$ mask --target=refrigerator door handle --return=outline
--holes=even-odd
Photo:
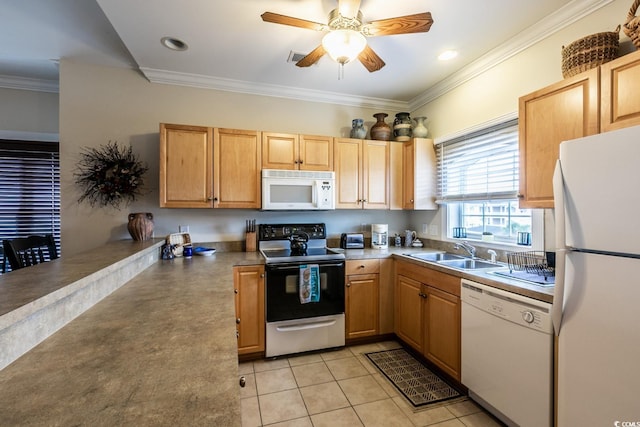
[[[557,248],[556,252],[554,296],[551,313],[552,322],[555,335],[558,336],[561,328],[564,299],[565,262],[567,253],[565,227],[565,205],[564,182],[560,160],[558,160],[554,171],[553,180],[554,203],[555,211],[554,210],[556,233],[556,242]]]

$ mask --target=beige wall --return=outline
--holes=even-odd
[[[373,124],[373,110],[193,88],[150,83],[134,70],[100,67],[63,60],[60,66],[60,106],[62,241],[63,250],[72,253],[101,244],[109,240],[129,238],[126,227],[128,213],[141,211],[154,213],[156,237],[178,231],[179,224],[189,224],[193,241],[200,242],[243,240],[244,218],[256,218],[259,223],[293,221],[310,222],[325,221],[332,236],[349,231],[361,231],[362,224],[388,223],[392,232],[403,230],[406,222],[406,213],[383,211],[370,212],[354,211],[341,211],[318,213],[270,213],[251,210],[197,209],[159,209],[158,204],[158,128],[160,122],[348,137],[352,118],[361,117]],[[130,207],[118,210],[77,203],[78,193],[73,182],[73,171],[82,147],[96,147],[109,141],[118,141],[125,144],[131,144],[134,150],[151,167],[145,178],[146,195]]]
[[[11,89],[0,88],[0,131],[4,131],[30,133],[36,133],[57,134],[59,125],[58,108],[59,97],[57,93],[39,92],[35,91]]]

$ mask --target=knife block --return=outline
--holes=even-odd
[[[245,251],[248,252],[255,252],[257,248],[256,247],[257,243],[256,238],[256,232],[246,232],[245,239]]]

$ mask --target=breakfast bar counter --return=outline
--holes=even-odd
[[[0,371],[0,425],[184,425],[195,426],[204,425],[237,426],[241,424],[239,395],[238,372],[232,265],[262,263],[258,253],[223,252],[207,257],[180,258],[155,262],[35,347]]]

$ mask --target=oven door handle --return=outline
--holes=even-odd
[[[281,332],[294,331],[305,330],[326,327],[331,326],[336,323],[335,319],[330,321],[328,321],[309,323],[305,323],[296,325],[282,326],[278,326],[276,329]]]
[[[303,263],[298,263],[295,265],[284,265],[286,266],[268,265],[267,270],[275,271],[294,270],[299,270],[300,265],[306,265]],[[310,262],[307,264],[317,264],[320,268],[329,267],[344,267],[344,262],[340,263],[329,263],[331,264],[323,263],[316,263]]]

